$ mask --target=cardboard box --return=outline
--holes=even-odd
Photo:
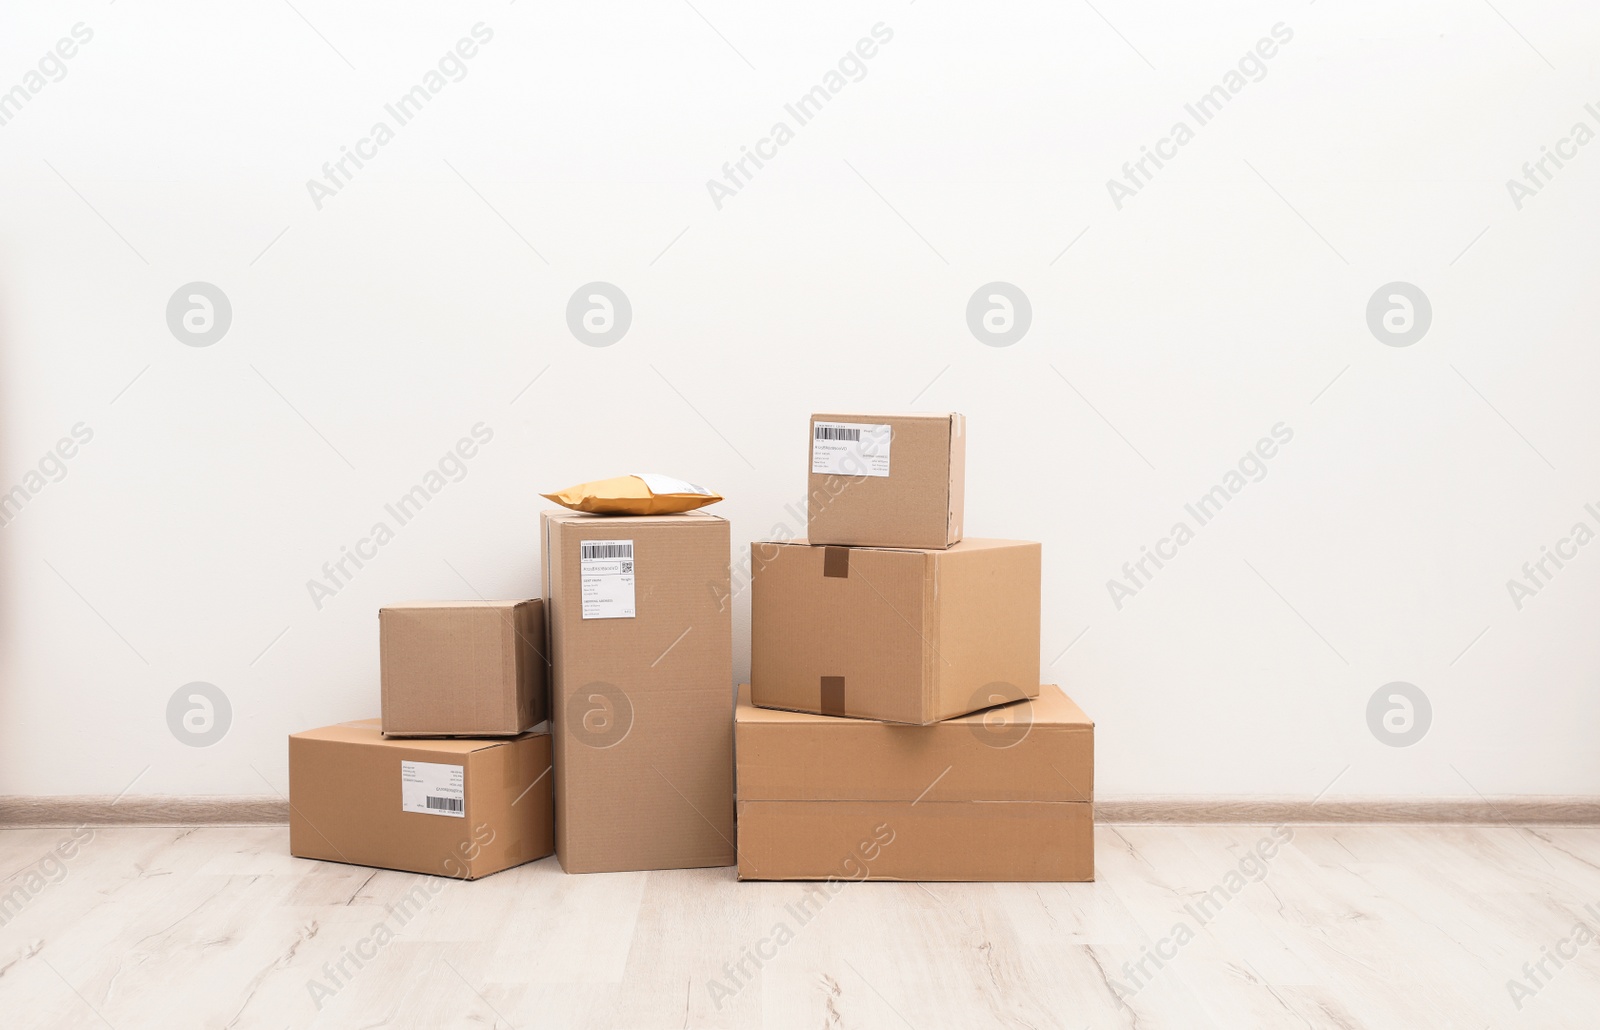
[[[1057,686],[1047,685],[1032,699],[929,726],[908,726],[763,709],[750,704],[748,688],[742,688],[737,713],[739,879],[775,880],[814,879],[1084,881],[1093,879],[1093,722]]]
[[[757,706],[924,725],[1039,693],[1041,546],[1034,542],[967,539],[945,550],[906,550],[808,545],[804,542],[752,543],[752,684]]]
[[[732,629],[727,599],[730,587],[730,535],[727,521],[704,513],[612,518],[557,510],[542,516],[543,561],[552,661],[552,729],[554,734],[558,857],[568,873],[733,865],[734,855]]]
[[[966,434],[964,417],[957,413],[933,414],[813,414],[810,421],[811,437],[807,536],[813,543],[886,547],[945,548],[963,539]]]
[[[389,736],[513,736],[533,728],[547,717],[547,667],[542,600],[516,601],[453,601],[404,603],[379,609],[382,731]]]
[[[290,852],[296,856],[471,880],[545,856],[553,852],[553,812],[550,735],[539,733],[498,740],[427,739],[401,740],[383,738],[377,718],[297,733],[289,737]]]

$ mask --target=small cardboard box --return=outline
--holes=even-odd
[[[884,547],[945,548],[963,539],[965,473],[965,418],[957,413],[931,414],[812,414],[810,422],[811,438],[807,537],[814,543]]]
[[[1040,654],[1041,544],[1021,541],[967,539],[944,550],[907,550],[808,545],[804,542],[753,542],[751,679],[754,703],[763,707],[924,725],[1038,693]]]
[[[1093,722],[1055,685],[1045,685],[1036,698],[924,727],[769,710],[750,704],[748,688],[742,688],[736,716],[740,880],[876,879],[881,880],[1083,881],[1093,880]]]
[[[383,738],[377,718],[320,728],[289,736],[290,852],[295,856],[471,880],[548,855],[553,852],[553,812],[550,734],[539,733],[498,740],[427,739],[401,740]]]
[[[554,736],[558,858],[571,873],[734,865],[732,628],[730,607],[730,531],[726,520],[704,513],[633,517],[601,516],[556,510],[542,515],[543,562],[552,662],[552,729]]]
[[[382,730],[388,736],[513,736],[531,729],[547,718],[547,664],[541,599],[514,601],[458,601],[410,602],[380,608],[379,619]]]

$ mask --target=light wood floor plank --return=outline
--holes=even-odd
[[[1600,1006],[1600,937],[1552,959],[1580,923],[1600,931],[1600,827],[1339,824],[1292,826],[1140,824],[1100,826],[1095,884],[737,883],[731,869],[567,876],[551,858],[471,883],[290,858],[283,827],[95,827],[67,859],[51,860],[71,828],[0,829],[0,1022],[9,1027],[543,1027],[582,1030],[627,1028],[1012,1027],[1040,1030],[1274,1027],[1568,1027],[1593,1025]]]

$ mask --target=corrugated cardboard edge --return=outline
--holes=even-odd
[[[502,670],[509,669],[511,678],[514,685],[511,705],[513,712],[513,721],[519,721],[521,716],[519,696],[524,686],[522,663],[518,662],[520,629],[518,623],[522,616],[519,611],[529,602],[525,600],[511,607],[508,618],[502,619],[500,626],[500,659]]]
[[[529,727],[515,731],[461,731],[445,733],[439,733],[415,731],[380,731],[383,739],[391,741],[418,740],[447,740],[452,739],[483,740],[487,744],[511,741],[525,734],[539,731],[546,723],[542,722]]]
[[[391,709],[390,692],[386,679],[382,674],[382,669],[387,663],[384,646],[386,637],[384,624],[387,607],[381,605],[376,614],[376,625],[378,641],[379,660],[380,728],[381,734],[381,713]]]
[[[936,700],[941,679],[939,666],[944,660],[940,650],[941,636],[941,623],[939,617],[939,579],[941,564],[934,551],[922,554],[925,565],[921,618],[923,644],[922,696],[920,705],[921,725],[929,725],[938,720]]]
[[[545,656],[548,663],[545,686],[547,711],[552,739],[551,744],[552,777],[558,776],[557,767],[560,760],[555,738],[557,720],[562,717],[557,690],[558,669],[557,640],[553,615],[555,606],[552,594],[554,554],[554,529],[556,510],[547,509],[540,512],[540,591],[545,638]],[[562,837],[565,828],[556,810],[556,799],[552,795],[553,843],[558,853],[564,849]]]
[[[1600,825],[1600,795],[1551,795],[1435,798],[1279,797],[1127,795],[1096,798],[1096,824],[1401,824]],[[212,826],[287,825],[289,810],[287,799],[280,795],[198,796],[146,796],[78,795],[70,796],[0,796],[0,827],[151,826]]]
[[[573,860],[569,858],[567,862],[562,862],[558,851],[555,857],[563,873],[570,875],[584,875],[627,872],[647,872],[700,869],[734,869],[737,864],[736,851],[733,858],[691,862],[654,864],[644,867],[629,862],[619,863],[586,863]]]
[[[947,523],[946,542],[947,546],[960,542],[964,534],[964,508],[966,435],[965,416],[959,413],[952,413],[950,417],[951,433],[949,478],[947,488]]]

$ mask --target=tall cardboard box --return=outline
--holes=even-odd
[[[596,516],[555,510],[542,515],[543,563],[552,663],[552,725],[555,751],[557,854],[568,873],[732,865],[734,861],[732,618],[724,603],[730,584],[730,535],[727,521],[705,513],[639,517]]]
[[[939,551],[806,545],[805,541],[752,543],[752,687],[756,706],[924,725],[1039,693],[1041,552],[1039,543],[973,538]]]
[[[384,738],[377,719],[319,728],[289,736],[290,852],[296,856],[471,880],[548,855],[553,851],[553,805],[551,775],[551,737],[544,732],[497,740],[428,739],[402,740]]]
[[[545,635],[542,600],[511,601],[439,601],[396,604],[379,609],[379,627],[383,733],[400,736],[513,736],[533,728],[547,718]]]
[[[743,688],[737,710],[739,878],[762,880],[813,879],[1083,881],[1093,879],[1093,722],[1055,685],[1045,685],[1037,698],[923,727],[755,708]]]
[[[963,539],[966,434],[964,416],[952,412],[934,414],[812,414],[810,423],[811,439],[807,536],[813,543],[891,547],[944,548]]]

